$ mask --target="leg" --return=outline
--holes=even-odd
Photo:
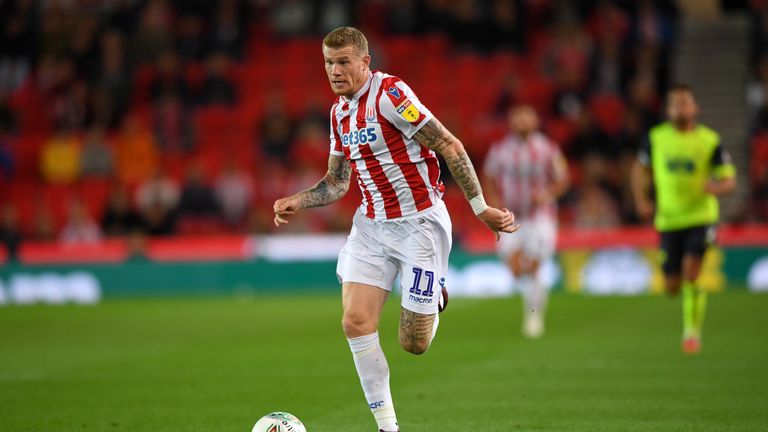
[[[430,345],[433,335],[433,331],[436,314],[422,314],[410,311],[401,306],[401,311],[399,331],[399,338],[401,347],[411,353],[418,355],[425,353]]]
[[[683,290],[686,294],[689,312],[684,333],[684,352],[695,355],[700,349],[700,342],[707,301],[707,293],[696,284],[700,274],[704,255],[709,244],[713,242],[715,232],[713,227],[697,227],[689,229],[685,244],[685,253],[682,266],[683,284]]]
[[[397,431],[397,421],[390,390],[389,379],[390,375],[387,361],[381,348],[377,330],[382,309],[389,294],[386,290],[370,285],[345,281],[342,286],[343,313],[342,326],[352,352],[354,361],[367,402],[380,429],[387,431]]]
[[[370,285],[351,282],[347,282],[342,285],[342,296],[343,312],[342,325],[345,335],[349,338],[364,336],[373,333],[377,331],[380,317],[384,304],[389,295],[389,291]]]

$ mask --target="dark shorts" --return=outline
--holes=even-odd
[[[716,225],[706,225],[671,231],[663,232],[660,233],[661,241],[661,253],[662,270],[665,275],[680,275],[682,268],[683,256],[689,255],[701,258],[703,257],[708,247],[714,243],[716,235]]]

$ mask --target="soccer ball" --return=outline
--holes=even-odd
[[[306,428],[299,419],[290,413],[282,412],[273,412],[263,417],[257,421],[252,430],[252,432],[306,432]]]

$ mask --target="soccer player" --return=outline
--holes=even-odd
[[[358,29],[344,26],[332,31],[323,39],[322,50],[331,90],[338,96],[330,111],[330,152],[327,174],[313,187],[274,202],[275,225],[287,223],[290,216],[302,209],[327,205],[341,198],[348,190],[351,172],[355,172],[363,200],[354,217],[351,232],[338,258],[337,275],[342,285],[343,329],[348,341],[365,396],[380,431],[399,431],[391,395],[387,361],[380,345],[377,331],[382,308],[398,275],[402,293],[399,335],[400,345],[407,351],[417,355],[425,352],[434,338],[438,322],[437,314],[447,298],[444,290],[451,244],[451,221],[441,197],[443,189],[436,152],[443,156],[451,173],[469,201],[475,213],[494,233],[516,231],[512,212],[489,207],[485,202],[478,178],[462,143],[445,128],[419,100],[411,88],[398,78],[378,71],[371,71],[367,39]]]
[[[486,157],[483,169],[483,187],[490,203],[515,209],[521,228],[515,235],[502,235],[497,247],[499,256],[508,266],[512,272],[523,297],[523,335],[532,338],[540,337],[544,331],[544,321],[548,297],[548,291],[541,281],[539,275],[540,265],[554,255],[557,229],[557,211],[556,200],[566,192],[569,185],[567,165],[558,147],[539,131],[539,119],[533,107],[522,105],[510,109],[508,120],[511,133],[492,146]]]
[[[669,121],[652,128],[638,155],[637,161],[632,170],[632,188],[638,213],[643,218],[650,219],[654,212],[654,204],[648,197],[651,175],[656,193],[654,224],[661,237],[662,268],[665,276],[665,287],[668,293],[674,295],[682,288],[683,300],[683,332],[682,349],[684,353],[694,354],[700,351],[702,330],[707,300],[706,293],[697,284],[705,251],[714,240],[715,226],[719,218],[719,211],[717,197],[736,189],[735,169],[727,152],[722,148],[718,133],[697,122],[698,107],[693,90],[688,85],[675,85],[667,93],[667,110]]]

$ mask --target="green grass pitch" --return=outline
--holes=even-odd
[[[110,301],[96,307],[0,307],[0,431],[249,431],[257,418],[271,411],[284,410],[300,416],[310,432],[372,432],[376,428],[364,401],[346,342],[340,331],[340,298],[329,295],[243,298],[135,300]],[[552,298],[548,334],[540,341],[520,339],[520,299],[454,300],[441,319],[441,329],[431,350],[421,358],[405,353],[397,345],[398,302],[389,301],[380,332],[392,372],[393,395],[403,431],[612,431],[768,431],[768,296],[741,292],[711,296],[703,353],[696,357],[684,357],[679,350],[680,301],[660,297],[604,298],[558,295]]]

